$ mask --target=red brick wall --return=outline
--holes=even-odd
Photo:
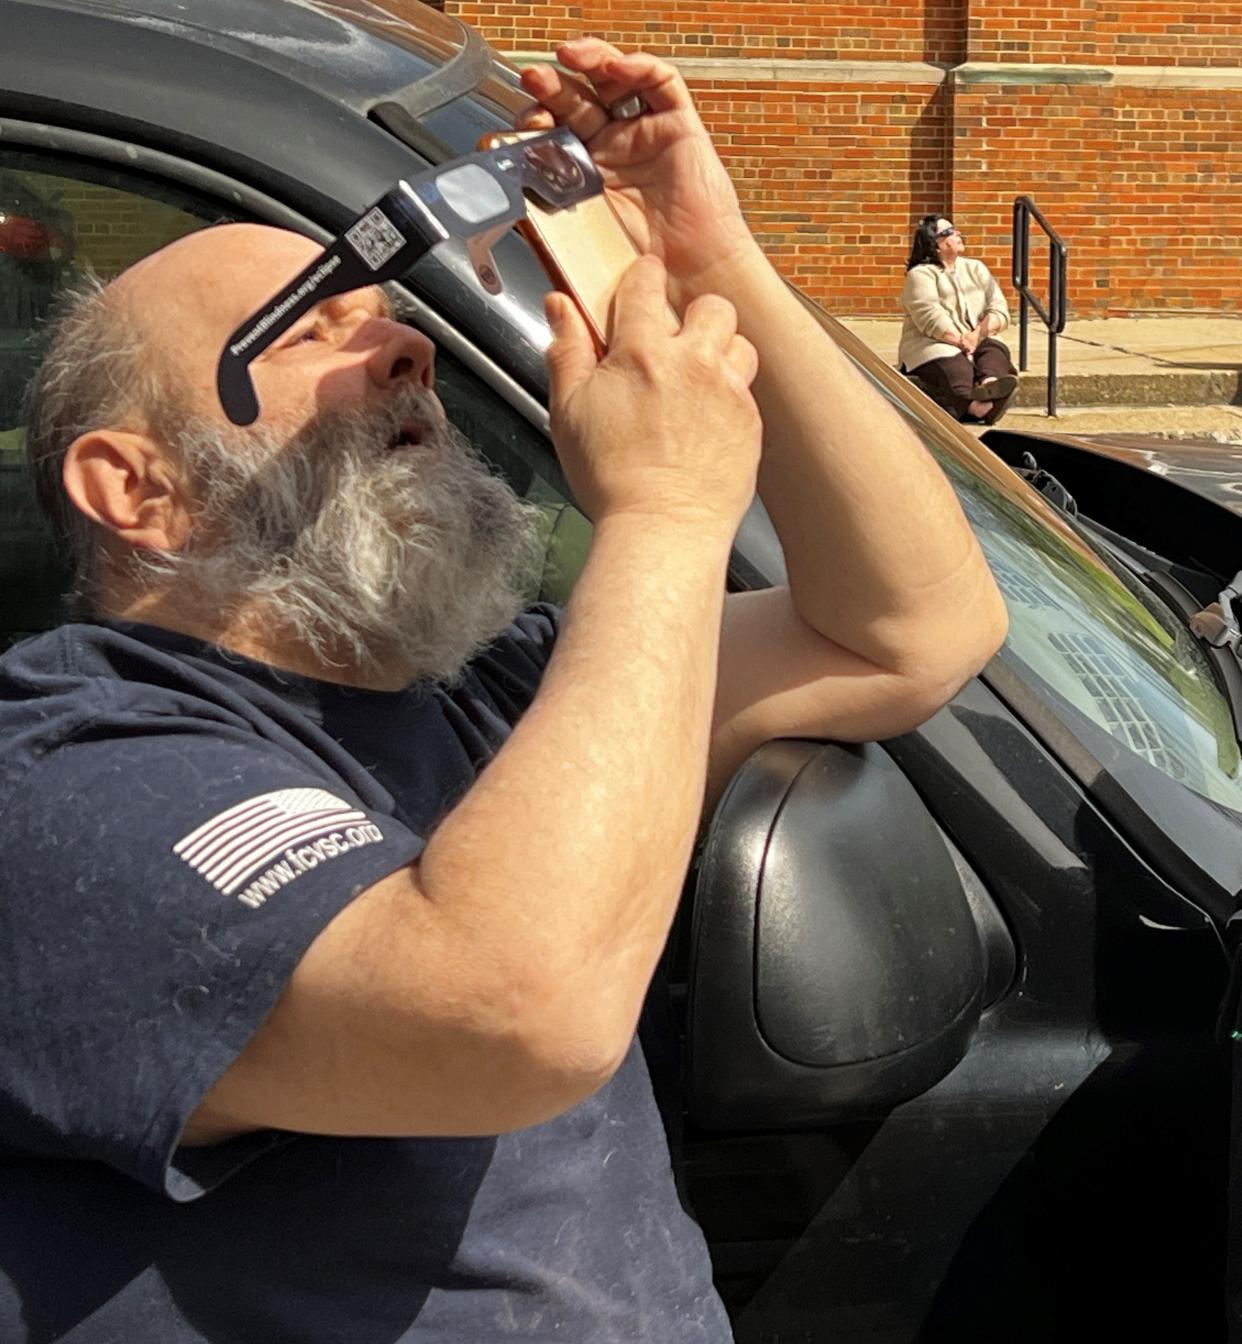
[[[1158,64],[1226,67],[1242,65],[1242,9],[1236,0],[1202,0],[1195,4],[1173,3],[1148,4],[1146,0],[1116,0],[1097,16],[1098,37],[1109,64]]]
[[[1041,62],[1104,61],[1097,48],[1096,27],[1097,0],[1064,0],[1060,3],[1051,3],[1047,0],[971,0],[967,17],[967,60],[997,62]]]
[[[783,272],[809,293],[842,310],[887,312],[900,288],[912,219],[944,206],[947,91],[943,86],[783,84],[751,85],[691,82],[697,103],[735,182],[753,230]]]
[[[968,20],[968,59],[975,61],[1096,63],[1106,65],[1238,66],[1242,61],[1242,10],[1236,0],[1166,0],[1152,4],[1145,0],[1111,0],[1106,6],[1094,0],[970,0]]]
[[[448,0],[444,7],[483,31],[495,45],[520,49],[548,49],[561,40],[588,32],[624,46],[642,46],[672,56],[807,57],[817,59],[896,59],[956,62],[964,57],[962,18],[967,0],[924,0],[910,4],[878,0],[854,3],[783,3],[777,0],[681,0],[655,8],[612,0],[587,0],[583,3],[511,3],[507,0]]]
[[[736,181],[751,224],[785,274],[840,313],[893,314],[913,224],[924,213],[943,210],[967,232],[970,251],[1007,278],[1012,200],[1029,193],[1071,244],[1070,310],[1077,317],[1140,310],[1242,310],[1242,230],[1234,227],[1242,202],[1242,88],[1145,88],[1118,83],[1104,66],[1242,66],[1242,25],[1235,0],[1061,0],[929,0],[826,4],[685,0],[655,9],[605,0],[537,5],[506,0],[446,0],[445,7],[479,28],[501,50],[549,52],[560,40],[585,32],[678,58],[910,62],[911,78],[906,83],[850,82],[819,64],[815,79],[746,80],[744,66],[728,81],[696,78],[693,64],[684,67],[704,116]],[[1087,83],[975,83],[969,68],[937,85],[918,61],[950,68],[968,62],[1081,67]]]
[[[1242,212],[1242,92],[1218,90],[1164,90],[1128,87],[985,85],[958,89],[953,103],[958,139],[953,188],[954,219],[969,232],[970,249],[988,258],[1007,259],[1012,198],[1029,193],[1070,245],[1070,294],[1073,314],[1083,315],[1159,309],[1242,310],[1242,234],[1228,222]]]

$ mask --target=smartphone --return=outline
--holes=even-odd
[[[515,226],[531,245],[554,287],[569,296],[586,320],[599,356],[607,350],[610,331],[612,301],[622,275],[641,253],[606,197],[600,194],[562,210],[550,211],[527,195],[527,217]],[[539,132],[492,132],[481,138],[478,148],[487,149],[519,141]],[[671,331],[678,330],[677,318],[670,306]]]

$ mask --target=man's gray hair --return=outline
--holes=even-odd
[[[47,330],[46,354],[28,392],[26,451],[38,504],[69,548],[73,582],[69,600],[75,609],[85,615],[97,610],[106,561],[102,530],[76,508],[64,490],[62,475],[68,447],[90,430],[151,427],[160,418],[165,384],[141,330],[114,295],[93,273],[62,291]]]

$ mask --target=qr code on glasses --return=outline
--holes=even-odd
[[[391,222],[377,205],[347,231],[346,238],[367,266],[374,271],[379,269],[400,250],[406,240]]]

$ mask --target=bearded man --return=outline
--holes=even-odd
[[[83,620],[9,651],[0,670],[6,1033],[0,1052],[0,1336],[11,1341],[466,1343],[502,1339],[720,1344],[730,1336],[700,1235],[679,1206],[636,1024],[683,883],[701,810],[755,746],[776,735],[882,738],[915,725],[946,700],[1003,638],[1003,606],[949,487],[899,417],[859,378],[758,252],[679,76],[664,63],[586,38],[558,53],[583,83],[541,66],[523,77],[544,108],[528,124],[569,123],[589,143],[647,252],[621,283],[610,354],[597,361],[584,323],[559,295],[549,298],[552,435],[568,478],[596,528],[568,610],[520,609],[535,552],[530,513],[447,426],[434,395],[434,349],[369,289],[325,301],[252,366],[264,416],[254,431],[230,428],[214,399],[214,362],[228,334],[316,251],[298,236],[246,224],[207,230],[171,245],[79,303],[59,328],[37,387],[29,439],[42,495],[74,547]],[[787,552],[790,587],[724,598],[729,545],[757,483]],[[604,109],[637,92],[650,108],[636,123],[611,121]]]

